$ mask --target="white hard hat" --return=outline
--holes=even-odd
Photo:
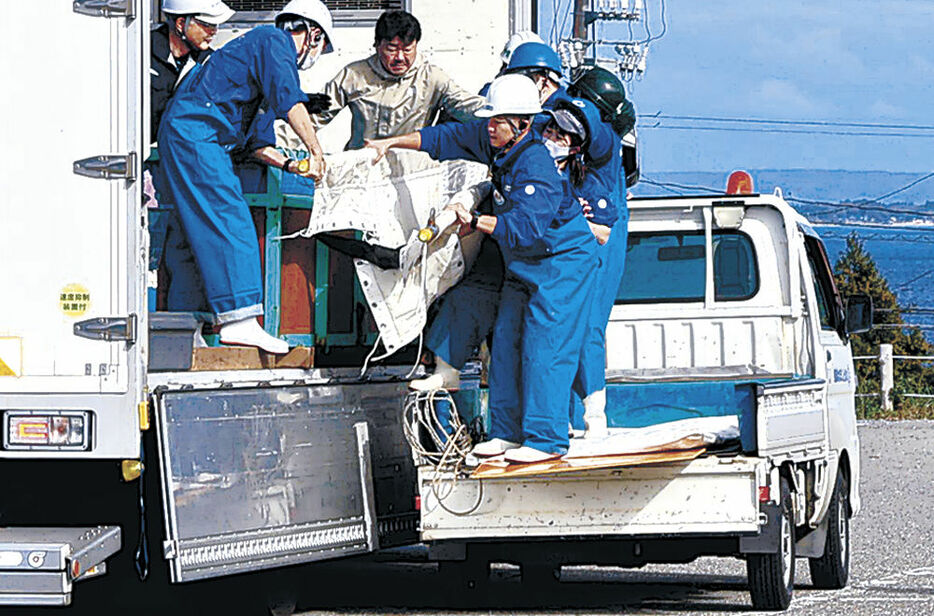
[[[500,56],[503,64],[508,64],[514,50],[523,43],[532,42],[544,43],[544,40],[536,33],[532,31],[527,30],[516,32],[510,36]]]
[[[194,15],[197,19],[206,23],[217,25],[227,21],[236,13],[221,0],[163,0],[162,9],[164,13],[175,15]]]
[[[321,53],[330,53],[334,50],[332,33],[334,29],[330,11],[321,0],[290,0],[281,10],[276,17],[277,22],[282,16],[294,15],[314,22],[320,26],[326,37],[326,46]]]
[[[491,84],[487,94],[487,103],[474,114],[480,118],[486,118],[503,115],[532,115],[542,112],[539,90],[533,81],[527,76],[520,74],[508,74],[496,78]]]

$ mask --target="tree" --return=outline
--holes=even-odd
[[[925,338],[920,329],[905,325],[896,295],[889,287],[863,243],[855,233],[851,233],[846,240],[846,249],[834,265],[836,285],[843,297],[856,294],[865,294],[871,296],[874,308],[873,327],[869,332],[850,336],[853,356],[877,355],[880,343],[892,344],[895,355],[921,356],[934,354],[934,347]],[[934,391],[934,367],[919,360],[900,360],[895,363],[895,392],[929,393]],[[878,393],[880,388],[878,364],[868,361],[857,361],[856,366],[859,383],[858,391],[862,393]]]

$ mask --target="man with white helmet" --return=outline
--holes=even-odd
[[[182,77],[193,64],[203,62],[211,53],[210,45],[219,25],[227,21],[235,12],[219,0],[164,0],[162,6],[166,21],[151,30],[151,65],[150,72],[151,94],[151,139],[155,141],[160,120],[170,99]]]
[[[324,156],[305,105],[308,96],[301,90],[298,69],[310,67],[319,55],[332,50],[330,13],[320,0],[292,0],[277,18],[277,27],[259,26],[232,40],[212,55],[210,62],[195,67],[179,87],[166,110],[159,127],[161,187],[197,266],[193,276],[173,276],[169,292],[169,310],[199,310],[196,306],[173,305],[173,287],[181,287],[174,297],[193,302],[200,297],[220,328],[220,342],[259,347],[271,353],[286,353],[289,344],[264,332],[256,320],[263,312],[263,293],[259,249],[252,219],[230,156],[236,150],[248,150],[287,171],[319,179],[325,172]],[[308,171],[268,146],[253,150],[263,139],[254,122],[262,109],[267,117],[285,120],[294,129],[312,156]]]
[[[593,264],[598,246],[566,181],[559,175],[552,157],[532,129],[532,120],[541,110],[538,89],[530,79],[521,75],[503,75],[492,82],[486,105],[476,113],[482,119],[463,124],[447,123],[397,137],[366,142],[377,151],[377,160],[391,147],[423,150],[436,159],[467,159],[489,164],[496,192],[493,214],[483,215],[466,211],[461,204],[452,205],[465,231],[477,230],[492,237],[502,249],[506,272],[495,326],[490,371],[490,440],[478,444],[472,452],[479,457],[505,454],[506,460],[519,463],[547,460],[566,453],[568,445],[568,405],[585,327],[584,318],[593,280]]]
[[[345,107],[349,107],[352,115],[350,139],[345,149],[360,149],[366,139],[377,139],[406,133],[430,125],[442,109],[453,119],[460,121],[472,120],[474,111],[483,104],[483,97],[469,93],[456,84],[442,69],[424,60],[418,53],[417,47],[421,37],[421,27],[417,19],[405,10],[385,11],[379,18],[375,28],[374,53],[370,58],[350,63],[325,85],[324,91],[332,100],[331,108],[315,117],[316,125],[320,127],[330,122]]]

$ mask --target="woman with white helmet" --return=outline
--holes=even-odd
[[[190,287],[193,295],[202,294],[215,322],[220,325],[220,338],[223,343],[256,346],[272,353],[286,353],[289,344],[264,332],[256,318],[263,314],[263,293],[259,249],[252,219],[229,153],[250,147],[255,116],[264,107],[268,116],[288,121],[311,153],[311,169],[302,172],[293,160],[280,155],[283,169],[317,179],[325,172],[324,156],[306,108],[307,96],[301,89],[298,70],[310,66],[320,54],[332,51],[330,13],[320,0],[293,0],[284,8],[276,27],[259,26],[231,41],[212,55],[211,61],[192,70],[170,102],[159,128],[160,163],[164,190],[194,256],[199,277],[171,283]]]
[[[493,215],[480,215],[466,211],[459,203],[453,206],[464,229],[479,230],[499,242],[507,269],[496,321],[490,371],[490,439],[474,447],[474,454],[481,457],[505,454],[506,460],[521,463],[552,459],[568,451],[567,406],[584,332],[584,314],[592,285],[591,266],[598,246],[567,184],[558,173],[551,155],[531,130],[533,118],[541,111],[538,90],[530,79],[521,75],[505,75],[493,81],[484,107],[476,113],[482,120],[464,124],[450,123],[427,128],[402,136],[366,143],[377,151],[377,160],[391,147],[423,150],[436,159],[469,159],[489,164],[496,192]]]

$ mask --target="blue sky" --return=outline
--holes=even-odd
[[[651,44],[645,76],[626,85],[639,113],[795,120],[934,125],[934,0],[853,0],[824,2],[731,0],[667,0],[667,35]],[[654,120],[643,117],[639,134],[642,164],[644,171],[716,171],[738,168],[766,169],[797,168],[927,172],[934,169],[934,131],[923,131],[924,137],[879,137],[696,130],[697,122],[666,120],[664,124],[692,126],[691,130],[649,129]],[[561,16],[574,0],[541,0],[540,31],[547,36],[556,3]],[[654,34],[660,30],[660,0],[645,0]],[[629,38],[622,28],[609,32],[615,38]],[[816,130],[842,130],[834,127],[821,127]],[[877,131],[871,128],[852,128],[857,131]],[[779,127],[801,130],[808,126]]]

